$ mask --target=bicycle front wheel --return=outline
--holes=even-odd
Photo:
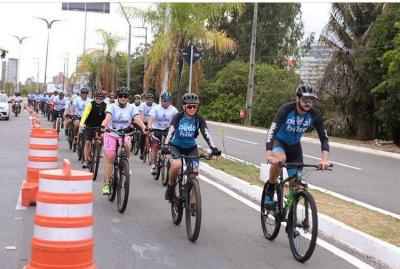
[[[122,213],[124,212],[127,206],[129,195],[129,185],[130,181],[129,164],[127,159],[121,159],[120,162],[120,168],[119,179],[117,183],[117,204],[118,210],[121,214]]]
[[[188,237],[190,241],[195,242],[199,236],[201,224],[202,207],[201,206],[201,196],[199,183],[197,179],[193,179],[191,182],[187,184],[187,192],[188,196],[187,199],[185,216],[186,220],[186,229]]]
[[[157,154],[156,163],[156,174],[154,174],[154,179],[157,180],[159,179],[161,172],[161,171],[163,164],[163,159],[161,157],[159,153]]]
[[[169,160],[168,160],[164,158],[163,161],[161,169],[161,179],[163,186],[167,186],[169,178],[168,177],[170,163]]]
[[[109,201],[113,202],[116,196],[117,188],[117,182],[119,181],[118,176],[119,178],[119,172],[117,171],[116,170],[115,166],[113,166],[110,178],[109,180],[110,184],[110,193],[108,196]]]
[[[296,194],[293,200],[288,219],[288,234],[291,251],[295,259],[300,262],[305,262],[310,258],[315,248],[318,231],[318,220],[316,204],[312,196],[309,192],[303,190]]]
[[[174,197],[172,201],[171,202],[171,213],[173,222],[175,225],[179,225],[181,222],[183,214],[182,195],[182,194],[181,190],[182,186],[181,182],[178,177],[179,183],[177,184],[175,184],[174,191]]]
[[[260,212],[261,220],[261,225],[263,233],[266,238],[271,241],[275,239],[279,233],[281,225],[280,215],[279,213],[282,209],[283,195],[281,186],[278,186],[275,191],[277,195],[274,195],[274,202],[272,208],[267,208],[267,205],[265,203],[265,198],[267,194],[268,183],[266,183],[263,190],[261,200]]]
[[[134,154],[137,155],[140,149],[140,147],[141,135],[137,134],[134,137]]]
[[[94,152],[93,154],[94,158],[92,159],[93,171],[93,180],[96,180],[98,173],[100,158],[101,149],[101,145],[99,141],[95,141],[97,142],[94,145],[94,149],[93,147]]]

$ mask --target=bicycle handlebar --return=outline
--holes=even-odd
[[[285,162],[283,163],[279,163],[276,165],[280,167],[291,168],[300,168],[307,167],[316,168],[318,170],[322,170],[322,168],[321,164],[311,164],[297,163],[293,163]],[[330,168],[334,167],[333,166],[333,164],[331,163],[327,166]],[[332,170],[330,169],[325,169],[328,170]]]
[[[203,153],[198,156],[194,156],[182,155],[175,156],[178,158],[183,158],[192,160],[201,159],[211,160],[213,156],[217,156],[218,155],[207,154],[209,153],[205,154],[207,153]]]
[[[133,128],[129,128],[129,127],[127,128],[118,130],[112,129],[106,129],[105,131],[108,133],[114,133],[121,137],[126,136],[132,135],[134,131]]]

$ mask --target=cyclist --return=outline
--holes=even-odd
[[[136,94],[134,97],[134,104],[138,109],[141,103],[141,96],[140,94]]]
[[[178,156],[183,154],[184,155],[197,157],[198,153],[196,139],[198,135],[199,128],[204,139],[212,151],[213,159],[222,154],[221,153],[216,146],[213,141],[205,121],[197,111],[199,104],[199,97],[193,93],[187,93],[182,96],[183,111],[175,115],[171,122],[165,142],[166,146],[162,149],[162,153],[167,154],[171,154],[173,160],[169,172],[169,180],[165,195],[165,200],[172,200],[174,193],[174,186],[176,178],[180,170],[182,164]],[[198,173],[199,160],[192,160],[193,173]]]
[[[130,93],[129,88],[122,86],[117,89],[117,102],[111,105],[107,106],[105,120],[100,124],[103,131],[107,128],[117,130],[124,129],[131,126],[132,117],[144,132],[146,131],[146,127],[140,118],[139,113],[135,106],[129,104],[128,100]],[[110,190],[109,181],[114,160],[116,156],[116,149],[117,141],[119,138],[116,134],[110,133],[104,133],[104,151],[105,155],[104,172],[104,185],[101,194],[106,195],[110,194]],[[130,136],[125,136],[125,151],[128,155],[130,151]]]
[[[62,92],[60,92],[57,97],[53,98],[53,100],[52,104],[54,109],[52,117],[53,127],[54,130],[56,127],[56,121],[57,117],[61,117],[62,120],[63,118],[64,113],[65,109],[65,106],[67,102],[66,98],[64,98],[64,93]]]
[[[267,159],[271,166],[269,174],[269,178],[267,182],[267,196],[265,202],[267,208],[271,208],[273,204],[274,187],[282,169],[275,165],[282,162],[303,163],[303,155],[300,140],[304,132],[313,125],[317,130],[321,144],[322,156],[321,167],[324,171],[328,166],[329,140],[319,111],[313,107],[314,101],[318,98],[313,88],[309,85],[300,84],[296,90],[296,98],[295,102],[291,102],[283,105],[278,111],[273,120],[266,136],[266,153]],[[297,171],[297,169],[288,169],[288,176],[292,176],[301,171]]]
[[[83,87],[80,91],[80,96],[76,98],[72,106],[72,114],[74,115],[73,120],[74,127],[73,130],[74,143],[77,144],[77,136],[79,128],[80,121],[83,113],[87,104],[91,101],[87,96],[88,96],[89,90],[87,87]]]
[[[156,163],[155,165],[156,158],[162,137],[162,133],[167,133],[170,125],[171,121],[178,112],[178,111],[172,104],[172,95],[168,92],[164,92],[161,96],[161,104],[157,105],[150,111],[149,115],[148,128],[157,133],[158,134],[151,133],[152,145],[152,149],[150,158],[151,168],[151,174],[156,174]]]
[[[36,112],[38,112],[41,99],[41,96],[39,92],[35,92],[34,97],[34,109],[38,111]]]
[[[110,92],[108,96],[109,99],[107,104],[114,104],[115,102],[115,93],[114,92]]]
[[[95,127],[100,127],[105,117],[105,113],[107,105],[104,101],[104,94],[100,91],[96,91],[94,97],[95,95],[95,100],[87,104],[83,113],[82,117],[80,121],[80,127],[82,128],[85,126],[92,128]],[[92,138],[96,135],[96,130],[92,129],[84,128],[83,133],[85,142],[84,151],[84,161],[81,168],[88,168],[88,159],[91,149],[91,142]]]
[[[154,102],[154,95],[151,93],[147,93],[145,96],[145,102],[142,103],[138,108],[140,113],[140,117],[141,119],[147,127],[149,117],[149,113],[156,105]],[[144,134],[142,134],[141,142],[140,147],[141,152],[140,157],[140,159],[143,159],[144,149],[146,141],[146,135]]]
[[[11,96],[12,107],[12,111],[15,112],[16,103],[18,102],[22,108],[22,101],[21,94],[18,92],[16,92],[12,98]]]

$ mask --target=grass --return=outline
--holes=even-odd
[[[325,193],[314,190],[310,190],[317,204],[318,212],[331,217],[346,224],[347,225],[389,243],[400,247],[400,220],[394,218],[365,208],[357,205],[353,203],[342,200]],[[250,183],[261,187],[264,185],[259,179],[260,173],[259,169],[253,166],[221,157],[219,160],[213,161],[204,161],[214,168],[221,170],[233,176],[237,177]]]

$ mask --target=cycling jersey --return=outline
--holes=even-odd
[[[180,112],[175,115],[171,122],[168,133],[164,144],[170,144],[177,147],[184,149],[195,148],[197,147],[196,139],[198,135],[198,129],[200,129],[203,137],[211,149],[216,147],[214,143],[209,132],[207,125],[204,119],[197,113],[191,118],[184,115],[184,112]]]
[[[130,104],[128,104],[123,108],[118,105],[118,103],[113,103],[115,104],[109,105],[107,106],[106,113],[110,113],[112,116],[112,121],[108,124],[107,128],[109,129],[113,129],[118,130],[128,128],[131,123],[133,118],[137,115],[139,115],[139,113],[136,107]],[[109,134],[116,137],[119,135],[112,133]]]
[[[107,106],[105,102],[100,103],[102,104],[97,104],[96,101],[91,101],[93,102],[88,103],[83,113],[80,123],[81,126],[85,125],[84,124],[88,127],[100,127],[103,120],[104,120],[105,116],[106,108]]]
[[[36,95],[35,93],[34,97],[34,101],[36,102],[40,102],[41,97],[40,96],[39,94]]]
[[[313,125],[314,125],[318,133],[319,138],[321,142],[321,149],[324,151],[329,151],[329,140],[319,111],[313,108],[303,114],[297,113],[297,107],[295,101],[282,106],[277,113],[267,133],[266,140],[266,149],[272,151],[274,139],[277,138],[281,142],[289,146],[291,146],[299,143],[303,133]]]
[[[171,121],[173,118],[178,112],[178,111],[174,106],[170,105],[169,106],[169,107],[165,109],[162,105],[156,105],[149,113],[150,116],[154,118],[154,120],[152,124],[152,128],[155,129],[163,130],[167,129],[170,125]]]
[[[85,99],[87,100],[83,100],[81,99],[83,98],[79,97],[77,98],[76,98],[73,104],[73,105],[75,108],[75,116],[81,117],[84,111],[87,104],[90,103],[91,100],[88,98]]]
[[[21,102],[22,100],[23,99],[19,96],[13,96],[11,99],[12,102]]]
[[[58,112],[60,112],[60,111],[65,109],[65,106],[67,102],[68,101],[64,98],[61,99],[57,96],[53,101],[54,106],[54,110]]]
[[[148,121],[149,116],[149,112],[157,105],[154,103],[150,106],[145,102],[143,103],[138,107],[139,111],[144,111],[144,117],[143,122],[147,123]]]

